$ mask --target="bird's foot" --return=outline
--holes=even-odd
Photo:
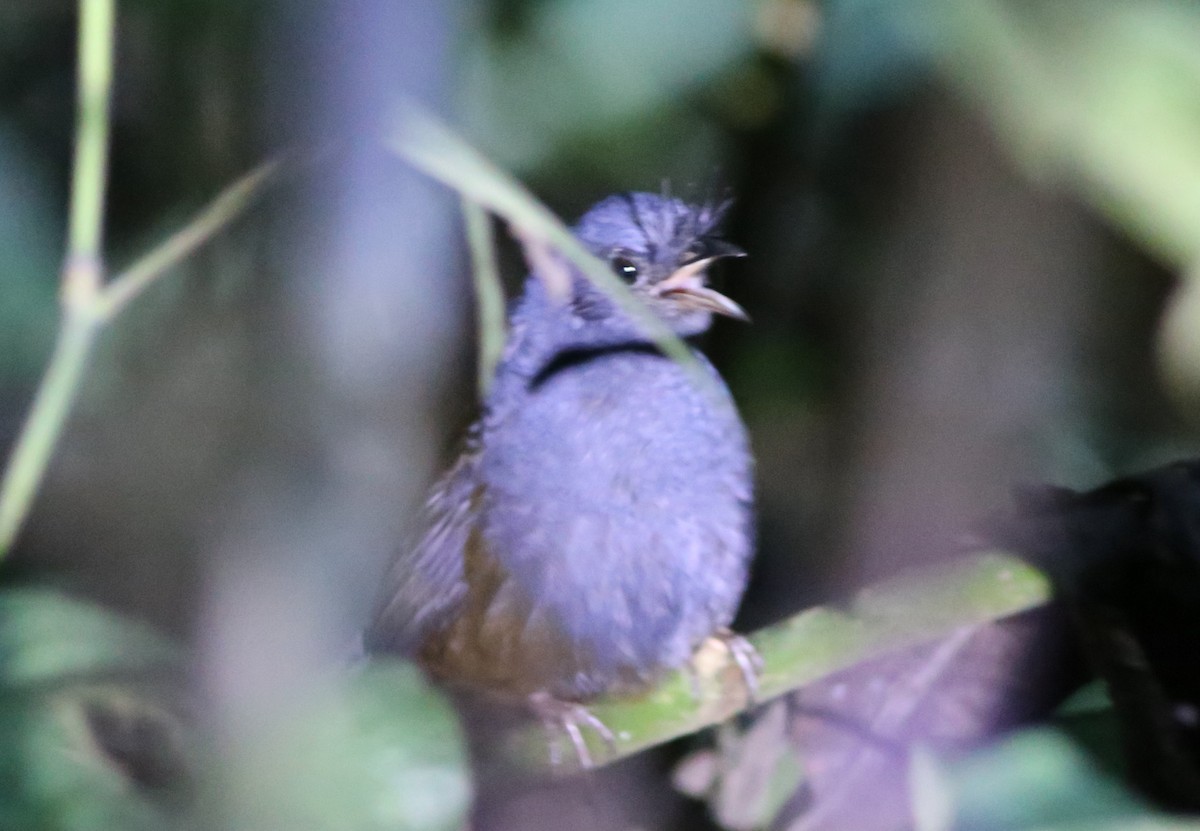
[[[711,640],[718,642],[738,668],[741,678],[747,706],[753,706],[759,702],[759,678],[763,669],[762,658],[752,644],[744,637],[723,626],[711,636]]]
[[[615,735],[602,721],[581,704],[556,698],[547,692],[541,691],[529,695],[529,706],[542,723],[549,736],[550,766],[559,770],[563,762],[559,739],[565,735],[573,747],[579,767],[584,770],[589,770],[597,766],[582,730],[587,727],[602,740],[610,756],[615,756],[617,751]]]

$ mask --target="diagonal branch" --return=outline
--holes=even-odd
[[[860,591],[848,605],[815,607],[748,637],[763,659],[758,704],[870,659],[1040,606],[1051,598],[1049,579],[1023,561],[1003,552],[980,552],[936,571],[910,575]],[[585,739],[593,758],[611,762],[724,721],[749,706],[739,671],[726,651],[701,652],[694,673],[674,672],[639,698],[604,698],[588,706],[590,711],[610,729],[615,737],[615,755],[600,738],[585,731]],[[547,735],[538,725],[518,729],[509,739],[505,752],[529,766],[544,767],[548,764]],[[558,754],[571,764],[570,752]]]

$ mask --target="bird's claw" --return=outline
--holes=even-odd
[[[579,767],[584,770],[591,770],[596,764],[583,733],[583,726],[591,729],[604,743],[610,756],[615,756],[617,752],[616,737],[610,729],[584,705],[574,702],[561,700],[544,691],[532,694],[529,698],[529,704],[535,715],[539,718],[550,737],[549,747],[551,767],[559,769],[563,762],[558,738],[564,733],[574,749]]]
[[[710,679],[719,682],[722,700],[726,698],[731,689],[723,682],[731,661],[736,667],[740,677],[745,707],[751,707],[759,703],[759,677],[763,668],[762,658],[748,640],[726,628],[721,628],[705,639],[683,667],[694,701],[701,701],[704,697],[703,680]]]
[[[722,643],[740,672],[748,706],[753,706],[759,702],[759,678],[763,669],[762,658],[752,644],[744,637],[726,628],[721,628],[712,637]]]

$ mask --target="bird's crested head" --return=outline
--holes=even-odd
[[[678,335],[686,337],[700,333],[709,327],[713,313],[746,320],[747,315],[738,304],[707,285],[707,268],[719,259],[745,256],[742,250],[720,238],[719,225],[729,203],[690,204],[677,198],[649,193],[625,193],[606,198],[592,207],[575,226],[575,234],[592,253],[607,263],[615,275]],[[578,274],[573,281],[571,302],[573,310],[582,320],[604,322],[620,314],[610,299]]]

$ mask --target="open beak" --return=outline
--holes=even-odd
[[[743,252],[733,249],[737,252],[722,253],[694,261],[679,268],[667,278],[653,287],[654,295],[661,297],[669,297],[674,301],[688,308],[709,311],[746,322],[750,321],[749,316],[741,306],[726,296],[704,285],[704,272],[715,260],[731,256],[744,256]]]

